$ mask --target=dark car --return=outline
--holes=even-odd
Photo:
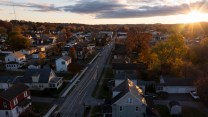
[[[168,97],[168,92],[164,92],[163,91],[156,93],[158,94],[158,98],[161,99],[167,99]]]

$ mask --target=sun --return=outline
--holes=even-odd
[[[206,16],[205,14],[198,11],[191,11],[190,13],[185,16],[184,23],[190,23],[199,22],[203,20]]]

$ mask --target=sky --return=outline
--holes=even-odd
[[[165,24],[184,23],[199,21],[208,21],[208,0],[0,0],[0,20],[23,20],[37,22],[42,22],[65,23],[72,23],[95,24],[148,24],[161,23]]]

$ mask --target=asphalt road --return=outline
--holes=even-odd
[[[102,71],[109,56],[113,46],[114,45],[110,43],[110,44],[105,46],[104,48],[100,53],[100,54],[96,60],[90,65],[89,65],[87,70],[83,76],[82,77],[79,83],[75,85],[75,86],[71,93],[64,99],[62,100],[65,100],[59,110],[61,114],[62,117],[82,117],[84,112],[84,105],[95,105],[100,104],[94,100],[93,99],[91,96],[92,93],[100,77]]]

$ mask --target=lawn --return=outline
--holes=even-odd
[[[55,74],[59,77],[63,77],[63,80],[71,80],[73,78],[74,74],[70,73],[57,73]]]
[[[99,88],[95,88],[93,92],[92,96],[97,98],[100,99],[110,99],[112,95],[110,90],[109,89],[107,84],[109,83],[107,82],[113,79],[112,69],[110,68],[105,68],[103,73],[104,74],[100,76],[102,77],[100,81],[99,82],[100,85],[96,87],[98,87]],[[103,78],[102,76],[104,76]]]
[[[182,110],[182,115],[179,117],[208,117],[205,112],[203,112],[200,110],[195,108],[183,107]],[[167,106],[161,105],[156,105],[155,107],[159,112],[161,116],[162,117],[173,117],[171,116],[170,116]]]
[[[53,105],[48,103],[42,103],[36,102],[32,102],[32,111],[37,114],[37,115],[35,116],[35,115],[30,116],[32,117],[39,117],[37,116],[39,113],[41,116],[42,116],[46,114],[50,109]]]

